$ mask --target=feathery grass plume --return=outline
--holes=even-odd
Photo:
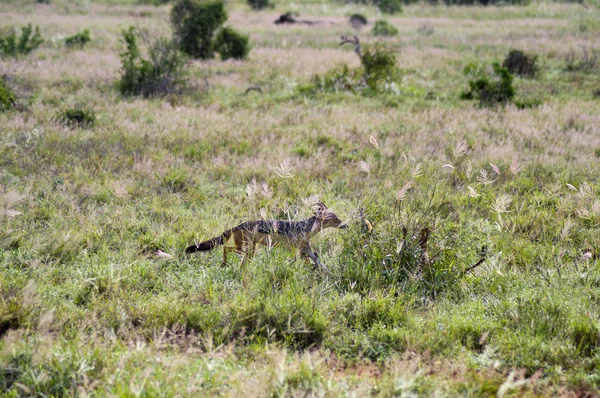
[[[376,149],[380,149],[379,143],[378,142],[376,138],[372,135],[370,135],[369,140],[369,141]]]
[[[577,196],[584,198],[587,197],[593,197],[594,193],[592,188],[588,183],[584,182],[577,191]]]
[[[500,170],[498,166],[492,163],[490,163],[490,165],[492,169],[497,176],[500,176],[501,174]]]
[[[317,195],[314,194],[310,196],[305,198],[302,198],[301,201],[302,202],[304,206],[312,208],[314,205],[320,202],[318,195]]]
[[[469,192],[468,196],[471,197],[477,197],[481,196],[470,186],[467,186]]]
[[[560,232],[560,239],[563,240],[567,238],[570,233],[572,228],[575,224],[570,218],[566,220],[565,221],[563,227]]]
[[[566,186],[571,190],[577,192],[579,192],[577,188],[571,184],[567,183]]]
[[[466,140],[462,140],[462,141],[458,143],[454,149],[453,154],[454,159],[456,160],[464,156],[468,153],[468,146]]]
[[[413,180],[415,180],[422,175],[422,163],[419,163],[415,164],[411,172],[412,181]]]
[[[496,181],[490,177],[488,171],[484,169],[481,169],[478,176],[477,177],[477,181],[482,184],[485,185],[489,185]]]
[[[509,195],[503,194],[496,198],[494,202],[491,207],[493,211],[497,213],[497,214],[501,214],[509,212],[509,210],[508,209],[512,201],[512,199]]]
[[[408,182],[397,192],[396,199],[399,201],[403,201],[407,192],[412,186],[414,182],[414,180],[412,180]]]
[[[474,171],[472,163],[469,159],[464,165],[463,167],[463,171],[467,179],[470,179],[473,175],[473,171]]]
[[[293,168],[291,164],[289,159],[286,159],[277,166],[273,168],[274,173],[280,177],[283,178],[290,178],[294,177]]]
[[[359,169],[362,173],[363,172],[367,174],[370,174],[371,170],[371,168],[369,164],[363,161],[360,161],[359,165]]]
[[[254,198],[259,189],[257,181],[253,178],[251,182],[248,185],[247,183],[246,190],[247,194],[250,199]]]
[[[262,182],[260,188],[260,194],[267,198],[272,198],[273,194],[273,192],[271,188],[269,186],[267,182]]]
[[[514,175],[516,175],[521,171],[522,167],[519,163],[517,158],[515,156],[512,161],[510,167],[510,172]]]

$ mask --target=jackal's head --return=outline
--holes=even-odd
[[[330,228],[337,228],[344,229],[348,227],[337,215],[330,210],[329,210],[323,203],[319,202],[313,206],[314,214],[320,224],[321,229]]]

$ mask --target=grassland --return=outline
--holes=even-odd
[[[570,52],[581,56],[581,46],[599,51],[600,11],[597,4],[561,4],[538,2],[522,7],[437,7],[421,4],[406,6],[402,15],[385,18],[401,32],[383,43],[396,52],[403,77],[395,93],[364,95],[345,92],[302,95],[297,88],[342,65],[360,66],[351,48],[339,47],[339,36],[358,34],[364,43],[375,42],[368,30],[378,16],[373,8],[332,3],[279,3],[274,10],[253,13],[241,2],[228,3],[229,25],[250,34],[253,48],[247,61],[190,62],[193,90],[185,95],[146,99],[122,97],[114,85],[120,74],[121,31],[134,24],[151,35],[168,34],[168,6],[154,7],[125,2],[56,1],[49,5],[11,1],[0,4],[1,27],[37,24],[48,41],[39,49],[22,60],[0,59],[0,71],[10,75],[24,97],[33,97],[26,109],[0,113],[0,392],[4,396],[367,396],[498,396],[597,395],[600,391],[600,172],[600,100],[592,93],[600,88],[599,70],[567,71],[565,61]],[[317,272],[282,249],[262,250],[244,266],[231,255],[229,267],[220,267],[220,251],[187,257],[182,252],[189,243],[212,237],[240,221],[259,217],[301,219],[310,216],[310,198],[316,196],[350,224],[350,229],[324,232],[314,242],[329,272]],[[518,98],[541,100],[541,106],[483,108],[458,96],[468,85],[462,69],[471,62],[500,62],[511,47],[538,54],[542,72],[534,80],[514,79]],[[98,116],[94,127],[67,127],[57,116],[73,106],[91,110]],[[275,26],[271,21],[288,9],[324,23],[312,26]],[[88,28],[93,38],[85,49],[65,49],[61,39]],[[346,20],[350,12],[364,12],[371,25],[357,34]],[[426,260],[418,239],[423,228],[431,229]],[[174,256],[170,260],[153,255],[158,248]],[[484,263],[468,271],[480,258],[482,246],[487,254]],[[374,227],[369,233],[360,217],[361,211]],[[251,85],[263,90],[242,95]]]

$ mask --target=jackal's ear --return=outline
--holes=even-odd
[[[319,202],[312,206],[315,216],[320,219],[324,219],[327,217],[328,211],[327,207],[323,204],[323,203]]]

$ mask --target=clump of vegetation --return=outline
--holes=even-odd
[[[566,70],[572,72],[578,72],[589,73],[595,69],[598,64],[598,61],[600,57],[600,52],[594,49],[590,49],[585,46],[581,46],[581,53],[579,56],[574,52],[569,53],[566,59]]]
[[[247,0],[248,5],[254,10],[262,10],[266,8],[273,8],[274,6],[273,4],[268,1],[270,0]]]
[[[91,40],[90,31],[89,29],[86,29],[74,35],[70,36],[65,39],[65,45],[72,48],[76,47],[79,48],[83,48]]]
[[[4,37],[0,37],[0,53],[5,56],[16,57],[27,55],[39,47],[43,42],[43,40],[40,33],[39,26],[35,26],[35,33],[31,24],[30,24],[19,29],[15,28],[9,34]]]
[[[148,50],[149,59],[143,58],[137,43],[137,35],[135,27],[131,27],[123,32],[123,38],[126,45],[126,51],[121,53],[122,73],[118,85],[120,92],[124,95],[140,95],[144,96],[161,95],[180,92],[187,81],[186,59],[173,42],[164,38],[158,39],[151,43]]]
[[[331,71],[323,77],[315,76],[314,85],[300,87],[302,92],[310,92],[316,90],[332,91],[336,92],[343,91],[355,91],[367,93],[379,93],[387,91],[395,86],[398,75],[398,68],[396,56],[394,53],[380,44],[377,44],[361,49],[360,42],[356,36],[353,38],[342,36],[342,44],[349,43],[355,45],[355,50],[361,61],[361,68],[354,70],[350,70],[346,65],[340,70]]]
[[[531,0],[507,0],[503,1],[491,0],[443,0],[444,4],[449,5],[482,5],[484,6],[500,4],[522,5],[526,5],[530,4]]]
[[[70,126],[92,127],[96,121],[96,117],[95,113],[91,110],[80,108],[71,108],[63,111],[59,114],[57,119],[66,124]]]
[[[368,24],[367,18],[364,15],[360,14],[355,14],[351,15],[350,20],[349,19],[351,26],[355,29],[359,29]]]
[[[599,88],[592,90],[592,97],[595,98],[600,98],[600,88]]]
[[[398,30],[395,27],[384,20],[377,20],[372,30],[372,33],[376,36],[395,36],[398,34]]]
[[[249,40],[249,36],[240,33],[229,27],[222,27],[217,34],[215,40],[215,50],[219,53],[222,60],[226,60],[230,58],[241,59],[245,59],[250,51]]]
[[[520,76],[529,78],[534,77],[538,73],[539,69],[537,62],[537,56],[533,55],[526,55],[523,51],[514,49],[509,51],[503,62],[502,66],[506,68],[512,74]]]
[[[464,74],[470,78],[469,83],[469,90],[461,94],[461,99],[474,100],[478,100],[481,106],[491,106],[508,102],[513,99],[515,92],[513,85],[512,87],[513,77],[507,68],[501,66],[497,63],[492,64],[494,74],[489,74],[481,64],[470,64],[464,70]]]
[[[403,11],[402,4],[402,0],[373,0],[373,4],[379,8],[383,13],[392,14],[400,13]]]
[[[12,109],[15,107],[15,94],[13,89],[7,84],[6,80],[6,76],[0,76],[0,111],[4,111]]]
[[[192,58],[209,59],[214,57],[215,47],[215,35],[218,29],[227,20],[228,16],[224,3],[219,0],[214,1],[192,0],[179,0],[173,7],[171,11],[171,22],[175,37],[180,49]]]

